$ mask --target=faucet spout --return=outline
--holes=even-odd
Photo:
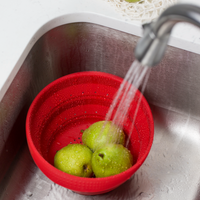
[[[143,37],[140,39],[135,49],[135,56],[138,61],[144,66],[146,66],[151,67],[156,65],[160,62],[163,57],[174,25],[179,22],[187,22],[192,24],[200,28],[200,7],[188,4],[177,4],[175,5],[170,7],[165,10],[156,21],[146,24],[143,25],[144,33]]]

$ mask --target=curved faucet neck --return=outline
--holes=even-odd
[[[171,32],[175,24],[179,22],[187,22],[199,27],[200,27],[200,9],[199,7],[188,4],[179,4],[172,6],[165,10],[156,21],[146,24],[143,25],[144,30],[144,34],[143,38],[141,38],[136,47],[135,52],[135,56],[136,58],[142,65],[151,67],[157,65],[161,60],[165,52]]]

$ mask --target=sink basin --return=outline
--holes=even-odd
[[[97,196],[82,196],[64,188],[54,183],[50,180],[40,171],[31,158],[27,145],[25,135],[25,122],[27,111],[34,97],[49,83],[58,78],[71,73],[82,71],[100,71],[110,73],[123,78],[134,60],[133,50],[139,38],[137,36],[96,24],[82,22],[62,25],[51,30],[44,34],[34,45],[28,54],[9,88],[4,96],[0,105],[0,200],[8,200],[13,199],[17,200],[60,199],[116,199],[155,200],[168,199],[195,200],[200,199],[200,98],[200,69],[199,65],[200,61],[200,55],[169,46],[162,62],[156,67],[152,69],[147,84],[144,95],[150,105],[153,114],[155,126],[155,136],[152,148],[148,157],[142,166],[134,175],[131,179],[118,188],[106,194]]]

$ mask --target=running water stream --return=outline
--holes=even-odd
[[[109,109],[105,119],[106,122],[111,120],[111,118],[114,114],[113,120],[112,118],[112,123],[120,127],[121,124],[124,124],[126,116],[129,110],[129,108],[135,96],[137,90],[141,85],[141,94],[135,111],[133,114],[133,123],[132,123],[134,126],[134,123],[140,103],[142,95],[144,92],[149,76],[150,72],[150,68],[141,66],[139,62],[135,60],[132,64],[119,88],[117,93]],[[126,144],[127,147],[129,142],[129,138],[128,137]],[[133,125],[130,130],[130,133],[132,133],[133,127]],[[116,111],[115,114],[114,113],[113,115],[114,111]]]

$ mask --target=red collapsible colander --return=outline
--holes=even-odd
[[[29,149],[32,156],[36,164],[47,177],[57,184],[81,194],[92,195],[101,194],[112,190],[120,185],[130,178],[142,164],[146,158],[150,150],[153,141],[154,129],[152,114],[148,104],[144,97],[142,96],[135,121],[134,128],[130,129],[133,124],[132,114],[135,110],[141,93],[137,90],[126,117],[126,121],[122,126],[128,138],[130,135],[130,143],[129,148],[134,158],[134,165],[127,170],[119,174],[113,176],[102,178],[86,178],[74,176],[63,172],[57,169],[53,165],[54,156],[56,152],[63,147],[71,143],[82,143],[82,131],[89,127],[93,123],[105,119],[106,114],[119,87],[123,79],[113,75],[101,72],[80,72],[71,74],[58,79],[47,86],[39,93],[32,103],[28,112],[26,123],[26,132]]]

